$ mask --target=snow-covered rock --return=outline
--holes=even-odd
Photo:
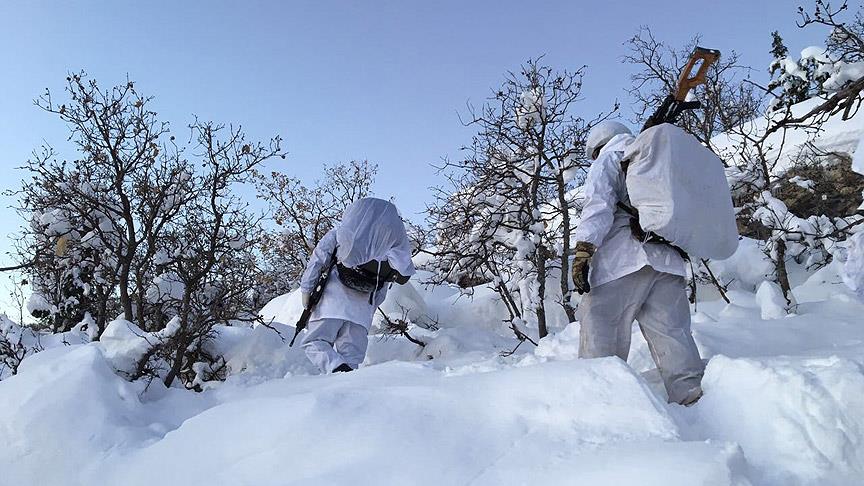
[[[864,137],[861,137],[858,142],[858,143],[854,152],[852,163],[852,170],[860,174],[864,175]]]

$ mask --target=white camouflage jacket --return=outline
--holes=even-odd
[[[664,244],[639,242],[633,237],[630,227],[630,216],[617,206],[618,201],[629,204],[624,175],[620,165],[625,147],[635,139],[631,136],[622,134],[614,137],[602,148],[598,157],[590,167],[584,186],[585,198],[580,220],[573,235],[574,240],[592,243],[597,248],[590,265],[589,283],[595,287],[633,273],[648,265],[658,271],[686,277],[685,261],[674,249]]]

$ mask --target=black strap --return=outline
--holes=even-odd
[[[639,241],[645,243],[651,243],[664,244],[669,246],[673,249],[685,260],[690,261],[689,255],[682,249],[661,236],[649,231],[645,231],[640,225],[638,211],[634,208],[619,201],[616,206],[626,212],[630,217],[630,226],[632,235]]]

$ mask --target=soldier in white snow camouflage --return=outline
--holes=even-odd
[[[702,394],[700,383],[704,368],[690,331],[690,315],[685,288],[685,266],[683,257],[671,245],[637,240],[631,229],[631,217],[618,203],[629,203],[621,162],[625,147],[634,140],[630,130],[619,122],[605,121],[588,133],[587,154],[594,161],[588,173],[585,185],[585,201],[580,222],[574,234],[576,244],[572,273],[577,292],[585,295],[580,306],[580,358],[617,356],[626,361],[629,353],[632,324],[637,319],[664,382],[670,401],[685,404],[694,403]]]
[[[322,272],[335,253],[337,264],[332,266],[330,275],[320,300],[312,311],[303,344],[307,357],[324,372],[341,372],[356,369],[365,358],[369,330],[376,310],[385,299],[389,285],[394,282],[404,284],[415,272],[411,257],[411,248],[403,222],[395,206],[387,201],[374,198],[362,198],[347,208],[340,223],[317,243],[300,283],[304,307],[309,306],[309,298]]]

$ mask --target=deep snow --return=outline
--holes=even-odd
[[[732,290],[733,306],[720,301],[700,302],[694,317],[694,335],[708,364],[704,381],[705,397],[691,409],[665,403],[664,391],[636,326],[630,367],[616,358],[577,361],[578,322],[561,329],[534,348],[526,344],[508,358],[499,354],[516,344],[501,324],[478,324],[468,309],[495,309],[490,294],[458,299],[453,289],[400,288],[390,298],[420,301],[442,326],[439,331],[412,330],[429,344],[423,350],[403,338],[373,337],[366,366],[351,374],[316,376],[298,348],[289,348],[270,328],[223,328],[218,341],[233,373],[225,383],[210,383],[202,393],[126,382],[110,366],[135,351],[134,333],[123,334],[120,320],[103,343],[56,345],[25,360],[18,375],[0,382],[0,435],[5,443],[0,459],[0,485],[178,484],[271,485],[298,484],[429,485],[540,484],[740,485],[853,484],[864,475],[864,304],[842,285],[835,263],[795,287],[797,306],[791,316],[763,320],[764,304],[752,291]],[[287,338],[299,308],[294,294],[273,301],[263,312]]]

